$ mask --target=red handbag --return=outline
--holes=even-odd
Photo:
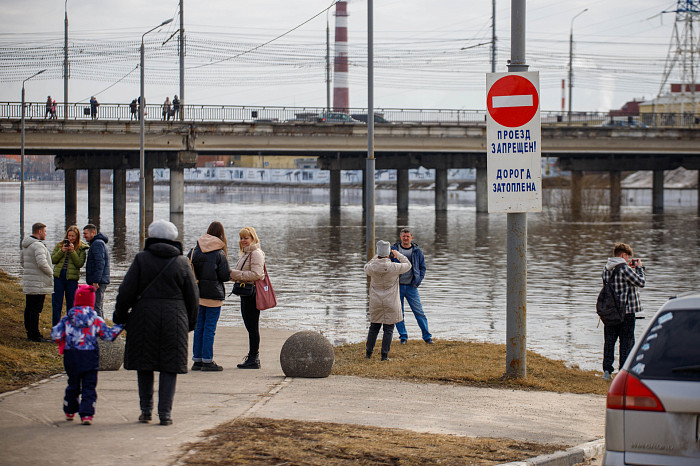
[[[264,278],[255,282],[256,308],[259,310],[271,309],[277,305],[277,299],[271,284],[267,270],[264,264]]]

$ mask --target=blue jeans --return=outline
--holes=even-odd
[[[54,292],[52,296],[52,326],[58,324],[61,318],[64,296],[65,294],[66,308],[67,310],[73,307],[74,299],[78,286],[78,280],[68,280],[66,277],[66,271],[62,270],[59,278],[54,278]]]
[[[221,310],[221,307],[208,307],[200,305],[197,320],[196,327],[194,331],[193,350],[193,361],[208,363],[213,361],[213,347],[215,334],[217,325]]]
[[[433,338],[428,329],[428,324],[427,319],[421,305],[420,297],[418,292],[418,288],[412,285],[406,285],[400,284],[400,295],[402,310],[402,315],[405,316],[404,311],[404,298],[407,300],[422,332],[422,337],[425,342]],[[395,324],[399,334],[400,340],[404,341],[408,339],[408,336],[404,320]]]

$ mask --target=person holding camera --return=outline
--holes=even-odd
[[[406,256],[396,250],[392,250],[389,242],[380,240],[376,244],[377,255],[364,266],[365,274],[370,277],[369,298],[370,325],[366,345],[366,359],[371,358],[380,327],[383,327],[383,336],[381,350],[381,360],[387,362],[395,323],[403,321],[399,289],[399,279],[401,275],[411,270],[412,266]],[[393,258],[398,262],[392,262]]]
[[[614,359],[615,345],[619,337],[620,343],[619,367],[622,367],[635,343],[635,314],[642,311],[638,288],[645,287],[645,269],[641,260],[633,257],[633,250],[627,243],[615,243],[613,253],[613,257],[609,258],[603,270],[603,279],[606,283],[613,276],[612,285],[621,306],[625,313],[625,320],[619,325],[604,325],[604,337],[603,376],[604,380],[610,380],[614,369],[613,365]]]
[[[52,326],[57,325],[61,319],[64,296],[67,310],[73,308],[74,297],[78,287],[78,280],[80,277],[80,270],[85,263],[89,246],[80,240],[80,231],[77,226],[73,225],[68,228],[63,240],[55,246],[51,255],[51,259],[54,266],[53,272],[54,282],[54,291],[52,297]]]

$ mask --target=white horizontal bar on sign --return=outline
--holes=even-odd
[[[526,107],[533,106],[533,97],[531,94],[525,95],[492,96],[492,108],[518,107]]]

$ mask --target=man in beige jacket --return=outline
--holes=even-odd
[[[396,250],[392,250],[389,242],[379,240],[376,245],[377,255],[368,262],[364,267],[365,274],[370,277],[369,299],[370,323],[366,347],[366,358],[371,358],[379,331],[382,326],[384,331],[381,352],[381,361],[389,360],[388,356],[395,324],[403,320],[399,291],[399,276],[411,269],[411,264],[405,256]],[[390,256],[395,257],[399,262],[392,262]]]
[[[23,272],[23,289],[26,299],[24,314],[24,322],[28,340],[34,342],[51,342],[51,340],[43,337],[39,329],[39,316],[42,311],[46,294],[53,293],[53,271],[50,253],[44,243],[46,236],[46,225],[38,222],[32,225],[32,235],[24,238],[22,242]]]

